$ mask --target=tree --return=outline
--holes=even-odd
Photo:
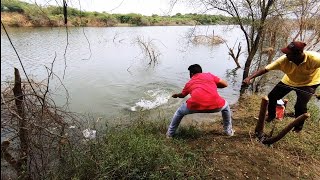
[[[255,56],[258,50],[262,35],[265,22],[270,12],[272,6],[275,2],[275,0],[258,0],[260,1],[248,0],[239,1],[231,0],[199,0],[199,2],[205,6],[207,11],[213,10],[217,10],[221,11],[234,18],[242,31],[246,40],[247,48],[247,52],[248,56],[247,56],[244,68],[243,75],[243,79],[249,76],[250,67]],[[241,95],[244,91],[246,87],[242,86],[240,91]]]
[[[286,46],[290,42],[296,40],[303,41],[307,43],[306,50],[320,51],[320,47],[316,48],[320,40],[320,1],[316,0],[293,0],[289,1],[279,1],[272,7],[272,11],[265,23],[263,28],[263,32],[259,47],[258,53],[255,59],[255,64],[251,66],[251,70],[255,70],[263,67],[267,64],[271,63],[277,53],[283,54],[277,49]],[[266,76],[262,76],[255,79],[251,86],[256,92],[260,91],[260,90],[268,80],[270,78]]]
[[[301,40],[305,42],[309,45],[306,49],[312,49],[319,52],[320,48],[316,49],[316,45],[318,45],[320,41],[320,1],[318,0],[296,0],[291,2],[291,6],[287,6],[287,10],[288,9],[291,16],[296,20],[295,23],[296,31],[291,35],[293,35],[293,39],[296,39]]]

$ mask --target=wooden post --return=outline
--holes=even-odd
[[[267,108],[268,102],[269,100],[267,96],[263,96],[265,97],[262,97],[260,108],[259,117],[257,124],[255,128],[255,133],[256,137],[261,138],[263,135],[264,123],[266,115]]]
[[[15,98],[15,102],[17,109],[17,114],[21,117],[18,117],[18,135],[20,142],[20,148],[19,157],[17,160],[17,168],[16,166],[18,176],[23,179],[29,177],[25,172],[28,172],[23,169],[27,167],[27,158],[29,146],[28,145],[28,131],[26,125],[25,113],[23,101],[24,101],[24,98],[21,86],[21,79],[19,71],[17,68],[14,68],[15,81],[13,89],[13,91]]]
[[[301,122],[308,118],[309,116],[310,118],[310,114],[306,113],[303,114],[298,117],[286,127],[276,136],[269,138],[266,139],[261,142],[264,144],[272,144],[278,141],[284,137],[290,130]]]

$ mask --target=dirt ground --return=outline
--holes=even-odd
[[[210,175],[209,179],[265,179],[278,180],[305,179],[320,180],[320,150],[319,135],[318,131],[319,127],[319,123],[315,125],[310,122],[306,122],[304,128],[300,133],[290,132],[283,138],[277,142],[269,146],[260,143],[254,136],[254,130],[259,112],[260,104],[260,97],[251,97],[241,104],[234,105],[232,108],[233,114],[233,125],[235,132],[235,136],[229,137],[222,134],[222,123],[212,120],[212,115],[194,115],[185,117],[184,124],[191,124],[200,129],[201,135],[194,138],[186,138],[186,142],[191,149],[200,153],[203,165]],[[280,130],[287,125],[290,119],[285,118],[282,122],[276,125],[278,130]],[[266,123],[265,132],[270,133],[271,125]],[[276,130],[274,134],[278,134]],[[217,119],[220,119],[218,114]],[[194,120],[201,119],[201,121]]]

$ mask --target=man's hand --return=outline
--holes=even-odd
[[[183,98],[187,95],[183,95],[182,93],[177,93],[179,94],[173,94],[172,97],[175,98]]]
[[[249,79],[248,77],[244,79],[242,83],[244,85],[249,85],[250,83],[250,77]]]
[[[255,78],[256,77],[260,76],[268,72],[269,71],[264,68],[263,68],[261,69],[260,69],[255,72],[250,76],[249,76],[243,80],[242,84],[244,85],[248,85],[250,84],[250,80]]]
[[[184,95],[181,93],[177,93],[179,94],[173,94],[172,97],[175,98],[183,98],[187,96],[188,95]]]
[[[177,98],[178,96],[178,94],[173,94],[172,96],[173,98]]]

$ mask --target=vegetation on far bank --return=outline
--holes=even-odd
[[[111,14],[104,12],[91,12],[81,11],[75,8],[67,7],[68,26],[100,26],[104,27],[117,26],[153,26],[186,25],[198,25],[221,24],[227,24],[234,22],[233,18],[220,15],[192,14],[184,14],[178,13],[172,16],[162,16],[155,14],[151,16],[146,16],[139,14],[132,13],[128,14]],[[1,0],[1,18],[5,23],[6,25],[18,27],[23,26],[30,26],[34,27],[43,26],[64,26],[64,20],[63,7],[53,6],[42,7],[17,0]]]

